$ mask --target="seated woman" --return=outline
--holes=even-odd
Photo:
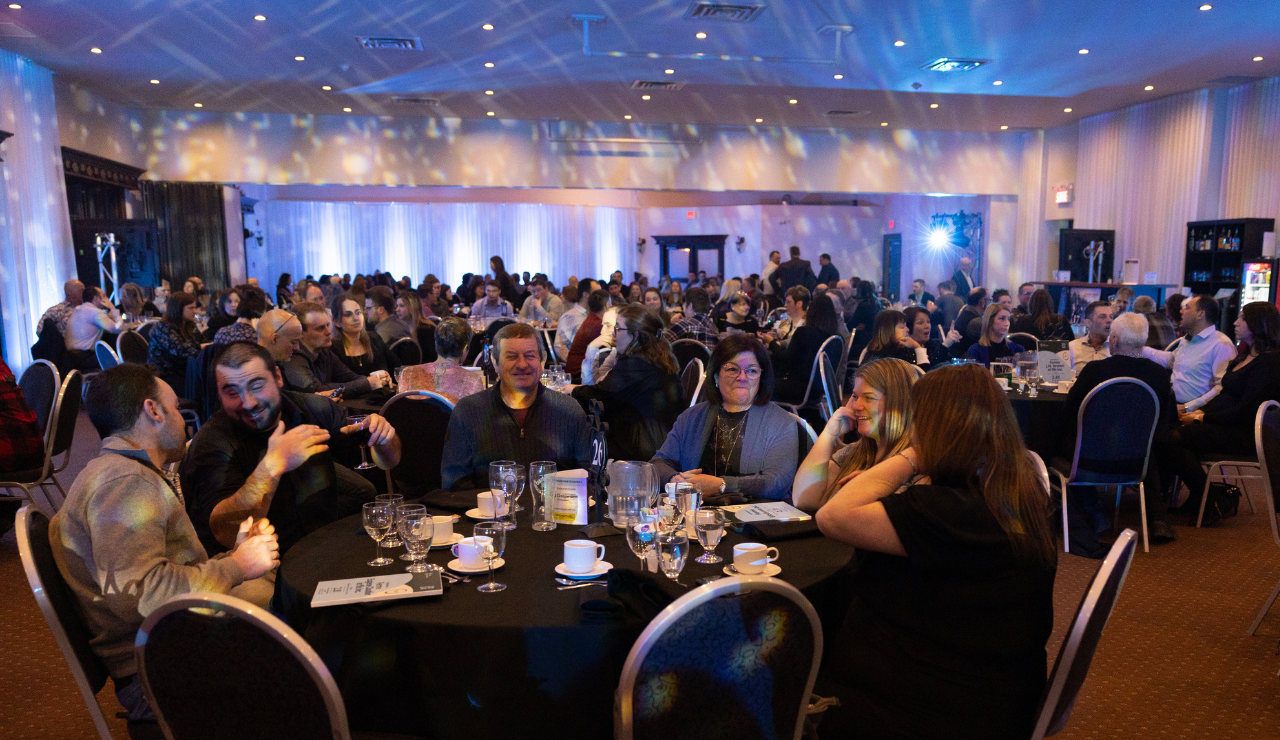
[[[1012,326],[1012,332],[1030,334],[1041,340],[1074,340],[1074,335],[1064,316],[1055,312],[1052,297],[1046,289],[1041,288],[1034,291],[1029,301],[1027,313],[1014,320]]]
[[[870,340],[859,358],[859,365],[883,358],[894,358],[913,364],[926,364],[928,360],[927,351],[910,337],[908,323],[904,313],[894,310],[887,310],[877,314],[872,328]]]
[[[672,323],[660,290],[654,287],[648,287],[644,293],[644,303],[645,307],[655,311],[663,321],[665,328],[669,328]]]
[[[602,420],[609,423],[608,448],[610,457],[620,460],[649,460],[663,443],[680,415],[687,408],[679,375],[679,369],[664,332],[662,321],[656,312],[639,304],[630,304],[618,309],[613,334],[615,364],[603,379],[595,385],[579,385],[572,390],[572,396],[587,410],[590,400],[600,400],[603,406]]]
[[[751,300],[747,293],[739,291],[729,299],[729,311],[714,320],[718,330],[723,334],[727,332],[737,332],[751,334],[758,334],[760,329],[757,318],[751,315]]]
[[[984,365],[991,362],[1009,358],[1025,350],[1021,345],[1007,340],[1009,330],[1011,313],[1009,308],[1001,304],[991,303],[982,317],[982,332],[980,341],[970,346],[967,353],[969,357]]]
[[[779,348],[775,343],[770,346],[771,358],[778,376],[776,388],[778,398],[783,402],[798,403],[802,400],[808,386],[818,352],[822,344],[829,338],[837,335],[837,323],[840,319],[835,312],[833,304],[828,296],[822,295],[812,300],[805,314],[803,325],[795,329],[785,347]],[[834,367],[838,366],[843,349],[838,341],[828,346],[827,350]]]
[[[333,341],[333,349],[343,363],[355,373],[366,376],[377,376],[385,385],[390,383],[390,374],[398,364],[396,358],[388,350],[378,333],[366,331],[363,304],[350,293],[342,293],[333,300],[333,322],[338,328]]]
[[[684,303],[684,288],[680,282],[674,281],[671,284],[670,290],[664,298],[666,306],[670,307],[669,310],[682,310]]]
[[[722,292],[719,298],[713,305],[709,316],[717,325],[731,311],[731,301],[736,294],[741,291],[741,280],[731,278],[725,281],[723,285]]]
[[[732,334],[719,341],[712,353],[708,375],[711,387],[705,390],[709,400],[681,413],[665,442],[651,461],[663,485],[669,482],[688,482],[698,487],[705,498],[729,493],[731,499],[784,499],[789,496],[791,482],[796,471],[800,430],[796,418],[770,400],[773,392],[773,369],[766,349],[758,338],[743,334]]]
[[[276,289],[276,306],[280,308],[286,308],[295,302],[295,296],[291,289],[292,283],[292,278],[290,273],[282,273],[279,278]]]
[[[215,344],[228,344],[241,341],[257,343],[256,322],[266,310],[266,295],[260,288],[245,285],[236,289],[242,298],[236,309],[236,319],[234,323],[218,330],[212,339]]]
[[[1179,414],[1183,425],[1170,432],[1166,444],[1152,445],[1162,469],[1162,479],[1169,480],[1176,474],[1186,483],[1191,494],[1180,510],[1197,516],[1207,476],[1200,462],[1200,455],[1210,453],[1251,456],[1256,451],[1254,423],[1259,406],[1267,400],[1280,400],[1280,311],[1267,301],[1245,304],[1233,326],[1239,346],[1239,355],[1230,362],[1220,384],[1220,392],[1198,410]]]
[[[847,325],[850,330],[854,332],[850,354],[854,357],[860,356],[863,348],[869,343],[876,316],[880,310],[879,300],[875,293],[875,286],[870,280],[859,281],[856,290],[856,302],[850,314]]]
[[[147,364],[153,369],[158,377],[168,383],[179,397],[186,397],[186,374],[188,358],[197,355],[201,348],[194,319],[198,307],[195,297],[180,291],[167,297],[165,317],[153,326],[150,334]]]
[[[123,315],[127,315],[134,321],[141,321],[148,317],[154,318],[160,316],[160,312],[154,303],[145,299],[141,286],[135,283],[130,282],[122,285],[120,292],[120,309]]]
[[[191,276],[184,282],[183,291],[195,297],[199,308],[207,308],[209,300],[209,293],[205,290],[203,282],[199,277]]]
[[[853,392],[847,403],[833,414],[798,470],[792,486],[792,499],[795,506],[807,511],[817,511],[853,473],[865,470],[910,447],[909,431],[911,423],[911,388],[921,373],[919,369],[899,359],[885,358],[860,365],[854,376]],[[841,439],[855,428],[860,438],[845,446]]]
[[[242,298],[241,294],[236,289],[232,288],[214,294],[205,331],[205,338],[210,342],[214,341],[217,332],[226,327],[236,323],[238,316],[238,308]]]
[[[439,393],[455,403],[461,398],[484,390],[484,376],[482,370],[463,368],[462,363],[472,338],[472,332],[466,320],[456,317],[443,319],[435,332],[434,343],[438,359],[433,362],[406,367],[401,377],[400,392],[411,390],[425,390]]]
[[[903,313],[906,318],[911,340],[925,349],[927,364],[919,364],[926,370],[942,366],[952,359],[951,347],[962,339],[960,332],[951,327],[942,341],[932,338],[932,325],[929,312],[926,308],[919,306],[913,306],[905,308]]]
[[[424,363],[434,362],[438,356],[435,346],[435,322],[425,318],[422,312],[423,305],[417,292],[410,290],[401,290],[395,296],[395,314],[396,318],[410,328],[411,336],[419,346],[422,353],[422,359]]]
[[[924,376],[913,387],[912,447],[887,458],[847,482],[815,515],[823,534],[858,548],[852,604],[830,650],[815,693],[837,696],[842,704],[827,711],[822,727],[834,737],[883,738],[978,738],[1000,740],[1030,737],[1046,679],[1046,644],[1052,630],[1056,549],[1048,518],[1048,495],[1027,452],[1004,393],[985,369],[972,365],[942,367]],[[930,481],[892,494],[919,474]]]

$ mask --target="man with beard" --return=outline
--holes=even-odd
[[[373,461],[381,468],[390,469],[400,461],[400,442],[389,422],[372,413],[363,425],[346,425],[341,408],[328,399],[312,394],[284,391],[282,378],[270,352],[256,344],[233,343],[213,364],[222,409],[200,428],[179,470],[188,513],[205,548],[215,554],[234,545],[236,528],[244,518],[269,516],[276,529],[282,554],[308,533],[331,522],[355,507],[353,501],[373,500],[374,486],[345,468],[336,468],[329,447],[353,445],[353,433],[367,428]]]

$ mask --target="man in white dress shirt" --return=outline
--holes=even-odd
[[[1086,307],[1083,324],[1087,331],[1086,335],[1069,342],[1069,361],[1074,373],[1078,374],[1088,362],[1103,359],[1110,356],[1109,338],[1112,321],[1114,317],[1112,305],[1107,301],[1099,300],[1091,303]]]
[[[85,372],[101,369],[93,350],[95,345],[102,337],[104,331],[120,332],[122,327],[121,315],[118,309],[112,305],[101,288],[89,286],[84,289],[84,296],[87,300],[75,308],[68,321],[64,335],[69,365]]]
[[[770,279],[771,276],[781,263],[781,253],[776,250],[771,252],[761,274],[761,280],[764,295],[773,295],[775,291]]]
[[[563,313],[557,323],[557,330],[555,344],[556,353],[559,363],[567,360],[572,343],[580,326],[588,314],[587,301],[592,290],[599,289],[599,283],[590,279],[582,279],[575,289],[578,300]],[[566,288],[561,295],[567,295],[570,289]]]
[[[1220,314],[1220,307],[1215,299],[1206,295],[1197,295],[1183,302],[1181,310],[1181,325],[1184,330],[1184,338],[1170,353],[1149,347],[1144,349],[1143,356],[1171,369],[1173,387],[1180,414],[1198,409],[1219,393],[1221,382],[1230,361],[1236,354],[1236,349],[1230,338],[1216,329]]]

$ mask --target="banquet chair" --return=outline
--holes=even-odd
[[[797,414],[803,409],[817,406],[819,398],[815,394],[816,381],[820,372],[820,365],[824,356],[830,358],[832,342],[842,342],[840,335],[831,335],[820,346],[818,352],[815,356],[804,395],[798,403],[788,403],[779,401],[778,405],[788,409]]]
[[[706,345],[695,339],[684,338],[671,342],[671,349],[682,372],[692,359],[700,359],[705,367],[709,366],[711,353]]]
[[[23,372],[18,384],[28,405],[36,414],[38,423],[42,431],[46,429],[61,382],[60,374],[54,364],[47,360],[36,360]]]
[[[121,361],[138,364],[146,364],[149,353],[149,341],[135,330],[126,330],[117,337],[116,346],[117,354]]]
[[[1039,342],[1038,338],[1031,334],[1023,332],[1010,333],[1006,339],[1015,343],[1023,347],[1028,351],[1038,351],[1038,346]]]
[[[1148,531],[1146,516],[1144,480],[1148,466],[1153,436],[1158,420],[1160,404],[1153,390],[1140,380],[1130,377],[1118,377],[1102,383],[1089,392],[1082,403],[1077,418],[1077,435],[1069,474],[1055,468],[1062,492],[1062,507],[1064,552],[1069,552],[1067,489],[1070,485],[1116,486],[1116,515],[1118,519],[1121,493],[1126,485],[1138,485],[1144,552],[1148,552]]]
[[[547,365],[563,363],[564,359],[559,357],[555,346],[555,342],[552,336],[552,329],[546,328],[539,328],[539,332],[543,339],[544,344],[546,348]]]
[[[774,324],[786,317],[786,309],[782,307],[778,307],[771,310],[767,315],[764,322],[766,325],[770,324]]]
[[[448,399],[436,393],[423,390],[413,390],[397,394],[387,401],[379,412],[396,431],[403,449],[413,453],[402,455],[399,464],[387,472],[388,480],[388,492],[397,492],[394,483],[398,482],[401,489],[409,489],[416,496],[442,487],[441,466],[445,434],[454,406]]]
[[[820,373],[822,384],[822,397],[819,402],[820,410],[824,421],[829,421],[834,412],[841,406],[841,388],[838,382],[836,372],[829,357],[823,353],[819,353]]]
[[[1246,459],[1246,456],[1235,453],[1211,453],[1199,455],[1200,464],[1206,467],[1209,474],[1206,478],[1206,483],[1201,495],[1201,502],[1196,526],[1201,528],[1208,496],[1208,491],[1214,477],[1220,478],[1223,483],[1234,481],[1239,482],[1250,480],[1263,480],[1265,476],[1259,459]],[[1251,497],[1246,492],[1243,497],[1249,506],[1251,514],[1257,512]],[[1261,420],[1261,406],[1255,421],[1255,437]],[[1229,467],[1234,469],[1235,473],[1226,473]],[[1215,467],[1219,472],[1215,475],[1211,474]],[[1256,470],[1256,474],[1246,472]]]
[[[1084,595],[1063,641],[1056,661],[1048,679],[1037,717],[1032,740],[1041,740],[1062,730],[1068,721],[1079,691],[1086,677],[1103,630],[1107,623],[1123,586],[1136,549],[1136,533],[1131,529],[1125,529],[1119,536],[1091,581]]]
[[[101,369],[108,369],[122,363],[115,350],[105,341],[100,339],[96,343],[94,349],[97,360]]]
[[[107,668],[90,647],[90,634],[79,613],[75,597],[56,565],[48,534],[49,518],[41,511],[28,504],[18,510],[15,521],[17,545],[23,569],[38,606],[71,673],[100,738],[108,740],[112,737],[96,696],[105,685],[109,676]]]
[[[415,333],[422,356],[421,363],[427,363],[436,361],[438,357],[435,345],[435,338],[436,324],[429,321],[425,323],[421,323],[417,328]]]
[[[70,452],[78,419],[82,390],[82,377],[79,371],[71,370],[65,377],[54,401],[48,424],[44,431],[45,450],[41,467],[31,470],[6,473],[3,477],[9,480],[0,480],[0,489],[21,490],[22,494],[17,497],[32,502],[31,493],[38,487],[44,495],[51,515],[61,507],[61,501],[56,501],[47,488],[52,483],[61,494],[61,499],[65,502],[66,494],[55,474],[64,470],[70,462]],[[60,465],[55,462],[58,455],[64,455]]]
[[[1261,468],[1265,502],[1274,541],[1280,547],[1280,527],[1277,520],[1276,492],[1280,490],[1280,403],[1270,400],[1260,406],[1255,427],[1255,443]],[[1247,633],[1253,636],[1280,593],[1280,581],[1266,600]]]
[[[232,596],[210,593],[192,593],[175,596],[149,614],[137,634],[134,651],[140,680],[165,736],[171,740],[191,738],[235,738],[239,740],[278,740],[282,738],[393,738],[388,734],[366,735],[350,732],[344,702],[326,665],[299,634],[267,610]]]
[[[688,407],[691,408],[703,400],[704,396],[703,391],[705,380],[705,371],[702,361],[694,357],[684,368],[681,372],[681,382],[684,396],[688,402]]]
[[[764,575],[722,578],[687,592],[655,617],[633,645],[625,663],[615,697],[615,736],[618,740],[661,739],[676,737],[801,737],[809,699],[817,675],[823,644],[822,626],[813,605],[792,585]]]
[[[140,325],[137,329],[138,333],[145,339],[149,340],[150,334],[159,320],[149,320]]]
[[[1031,450],[1027,450],[1028,454],[1032,459],[1045,490],[1051,502],[1052,500],[1052,487],[1048,469],[1044,461],[1039,454]]]
[[[405,366],[409,366],[422,364],[422,351],[418,344],[411,337],[404,337],[390,344],[388,349],[396,358],[400,365]]]

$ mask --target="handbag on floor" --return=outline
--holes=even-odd
[[[1207,499],[1205,506],[1203,524],[1207,525],[1212,524],[1222,519],[1233,517],[1238,513],[1239,502],[1242,494],[1240,488],[1234,485],[1223,483],[1210,483]]]

